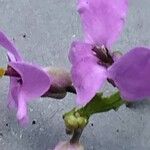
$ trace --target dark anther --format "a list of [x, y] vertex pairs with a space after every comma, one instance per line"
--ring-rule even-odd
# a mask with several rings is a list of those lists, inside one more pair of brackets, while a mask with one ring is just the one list
[[68, 86], [67, 88], [66, 86], [66, 91], [72, 93], [76, 94], [76, 89], [72, 86]]
[[20, 84], [22, 84], [22, 79], [19, 79], [16, 81]]
[[109, 64], [113, 64], [114, 62], [114, 61], [110, 53], [109, 52], [109, 51], [106, 47], [108, 61]]
[[96, 54], [96, 55], [100, 60], [101, 64], [107, 67], [113, 64], [114, 62], [112, 57], [111, 54], [110, 54], [108, 49], [104, 47], [95, 47], [92, 49]]
[[107, 53], [105, 49], [97, 47], [94, 47], [92, 50], [96, 53], [97, 57], [103, 62], [107, 62]]
[[8, 123], [6, 123], [7, 128], [8, 127]]
[[92, 122], [91, 124], [92, 128], [94, 125]]
[[35, 125], [36, 123], [36, 121], [34, 119], [32, 122], [32, 125]]
[[5, 75], [13, 77], [21, 77], [16, 70], [11, 67], [12, 66], [7, 66], [7, 70], [5, 71]]
[[116, 87], [116, 86], [115, 82], [111, 79], [107, 78], [107, 81], [115, 87]]

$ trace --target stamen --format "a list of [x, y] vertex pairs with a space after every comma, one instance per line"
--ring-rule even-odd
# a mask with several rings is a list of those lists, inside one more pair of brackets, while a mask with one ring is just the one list
[[96, 53], [96, 55], [100, 60], [101, 64], [103, 64], [105, 66], [109, 66], [113, 64], [114, 62], [114, 61], [108, 49], [105, 47], [104, 46], [100, 47], [95, 46], [92, 50]]
[[5, 75], [4, 73], [5, 76], [16, 77], [20, 77], [20, 74], [19, 76], [18, 72], [15, 71], [12, 67], [8, 66], [7, 69], [6, 71], [5, 69]]
[[0, 78], [2, 78], [5, 74], [5, 69], [4, 68], [0, 68]]

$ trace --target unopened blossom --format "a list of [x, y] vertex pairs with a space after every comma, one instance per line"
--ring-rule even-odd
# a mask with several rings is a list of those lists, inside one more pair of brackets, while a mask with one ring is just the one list
[[118, 88], [123, 98], [130, 101], [137, 100], [150, 96], [150, 85], [149, 83], [150, 79], [149, 75], [150, 71], [150, 49], [141, 47], [133, 48], [126, 54], [118, 59], [118, 57], [113, 57], [113, 54], [110, 50], [112, 45], [117, 39], [122, 30], [127, 12], [128, 6], [128, 0], [78, 0], [77, 7], [81, 20], [84, 32], [84, 39], [81, 41], [76, 41], [72, 43], [69, 55], [70, 62], [72, 63], [72, 70], [71, 70], [73, 85], [75, 86], [77, 93], [77, 103], [83, 105], [89, 102], [94, 96], [102, 87], [107, 79], [111, 80]]
[[8, 66], [14, 69], [19, 75], [18, 77], [10, 77], [10, 82], [8, 98], [8, 106], [11, 108], [17, 108], [17, 118], [21, 124], [24, 124], [28, 122], [27, 107], [27, 103], [32, 100], [39, 97], [45, 93], [49, 88], [51, 84], [51, 80], [48, 74], [40, 67], [36, 65], [31, 64], [26, 62], [19, 53], [19, 52], [14, 45], [6, 36], [3, 32], [0, 31], [0, 45], [6, 49], [9, 61]]
[[69, 72], [62, 68], [57, 68], [53, 67], [49, 66], [51, 67], [46, 67], [45, 66], [44, 71], [47, 72], [51, 79], [51, 88], [42, 96], [45, 97], [50, 97], [58, 99], [61, 99], [65, 97], [67, 93], [67, 92], [71, 92], [75, 93], [75, 90], [73, 86], [72, 85], [71, 76]]
[[56, 150], [84, 150], [83, 144], [82, 146], [80, 143], [69, 144], [71, 143], [67, 141], [62, 142], [58, 143], [58, 145], [53, 149]]

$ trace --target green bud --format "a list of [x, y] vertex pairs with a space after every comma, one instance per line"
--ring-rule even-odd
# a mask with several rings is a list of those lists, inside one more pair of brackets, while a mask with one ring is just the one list
[[79, 128], [84, 128], [87, 124], [88, 123], [87, 119], [82, 117], [78, 117], [77, 119]]
[[66, 128], [72, 131], [76, 129], [83, 128], [87, 125], [88, 121], [89, 120], [85, 117], [82, 117], [76, 108], [73, 109], [69, 112], [63, 115], [64, 123], [65, 121]]
[[68, 115], [64, 117], [64, 121], [67, 128], [72, 130], [73, 129], [77, 129], [78, 127], [78, 122], [76, 117], [72, 115]]
[[81, 116], [80, 115], [79, 112], [75, 112], [75, 115], [77, 118]]

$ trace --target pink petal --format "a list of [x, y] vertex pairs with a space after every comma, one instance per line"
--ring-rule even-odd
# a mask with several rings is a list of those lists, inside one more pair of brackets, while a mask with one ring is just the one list
[[77, 8], [80, 15], [84, 31], [85, 37], [85, 42], [91, 43], [92, 44], [96, 44], [100, 46], [104, 45], [108, 47], [110, 47], [117, 39], [119, 35], [122, 30], [127, 12], [128, 4], [128, 0], [78, 0], [78, 4]]
[[119, 89], [124, 99], [132, 101], [135, 100], [140, 100], [145, 98], [150, 97], [150, 49], [141, 47], [139, 47], [133, 49], [123, 56], [111, 66], [108, 70], [109, 78], [111, 78], [115, 83]]
[[88, 57], [90, 57], [90, 58], [95, 60], [96, 62], [97, 58], [94, 56], [94, 52], [92, 50], [93, 46], [91, 44], [83, 43], [85, 42], [74, 41], [71, 46], [69, 54], [69, 59], [72, 64], [74, 64], [78, 63], [78, 62], [83, 60]]
[[29, 119], [27, 113], [27, 104], [25, 100], [26, 96], [25, 94], [24, 96], [24, 94], [20, 92], [18, 96], [18, 107], [17, 114], [17, 118], [20, 124], [23, 125], [23, 126], [27, 124]]
[[104, 82], [105, 81], [107, 77], [106, 73], [106, 69], [103, 67], [97, 64], [98, 63], [94, 61], [88, 58], [89, 59], [84, 59], [84, 61], [81, 61], [72, 67], [72, 72], [71, 70], [73, 85], [75, 86], [77, 93], [77, 104], [82, 105], [84, 105], [88, 103], [95, 95], [98, 90], [103, 86]]
[[9, 65], [19, 73], [21, 77], [22, 81], [21, 87], [21, 91], [25, 94], [27, 99], [30, 100], [30, 99], [34, 99], [41, 96], [42, 95], [48, 90], [50, 86], [50, 82], [51, 82], [49, 77], [47, 73], [38, 67], [34, 65], [28, 63], [22, 62], [10, 62]]
[[7, 49], [8, 51], [8, 55], [10, 60], [15, 61], [13, 60], [20, 61], [22, 60], [21, 56], [18, 51], [13, 44], [4, 33], [0, 31], [0, 45]]
[[8, 96], [8, 107], [11, 109], [18, 107], [18, 96], [20, 88], [20, 85], [17, 80], [20, 78], [18, 78], [10, 77], [10, 82]]

